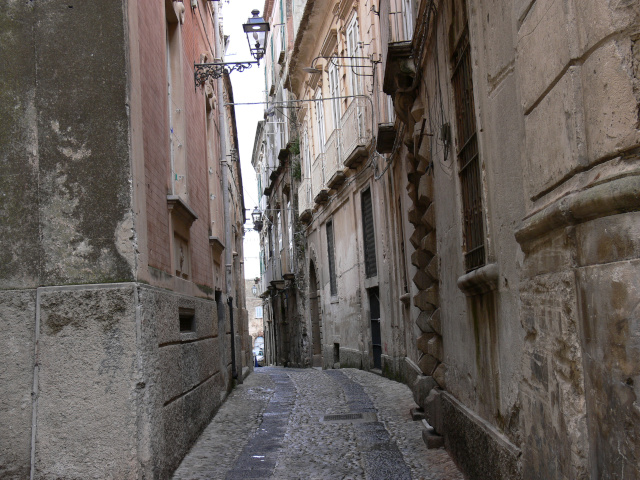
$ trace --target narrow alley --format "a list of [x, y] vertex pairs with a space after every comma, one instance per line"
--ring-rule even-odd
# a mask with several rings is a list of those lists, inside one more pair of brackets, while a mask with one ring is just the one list
[[411, 391], [407, 386], [372, 373], [354, 369], [327, 370], [267, 367], [258, 369], [233, 391], [174, 474], [174, 480], [227, 479], [440, 479], [454, 480], [463, 478], [444, 449], [427, 449], [421, 438], [424, 423], [411, 420], [410, 408], [414, 406]]

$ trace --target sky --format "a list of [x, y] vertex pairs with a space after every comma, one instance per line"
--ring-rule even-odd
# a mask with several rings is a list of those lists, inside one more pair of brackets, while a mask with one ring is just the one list
[[[250, 219], [251, 210], [258, 204], [258, 198], [256, 176], [250, 161], [252, 154], [257, 122], [263, 118], [264, 109], [263, 105], [237, 105], [235, 109], [239, 142], [239, 151], [244, 191], [244, 198], [245, 208], [250, 210], [247, 214], [248, 221], [245, 226], [244, 259], [245, 278], [254, 278], [259, 276], [259, 236], [257, 232], [247, 229], [252, 226]], [[229, 46], [226, 53], [225, 62], [232, 62], [253, 60], [250, 55], [247, 39], [242, 26], [251, 15], [252, 9], [259, 9], [261, 14], [264, 6], [264, 0], [225, 0], [220, 2], [223, 19], [224, 34], [229, 36]], [[264, 68], [262, 63], [258, 69], [255, 65], [241, 73], [233, 71], [230, 76], [233, 87], [234, 99], [235, 103], [254, 102], [261, 102], [265, 99], [264, 84]]]

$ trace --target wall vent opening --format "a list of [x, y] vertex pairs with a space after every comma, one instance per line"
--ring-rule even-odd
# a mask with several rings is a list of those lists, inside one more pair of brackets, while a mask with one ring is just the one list
[[196, 331], [195, 314], [195, 310], [192, 308], [179, 308], [179, 320], [180, 332], [184, 332], [187, 333]]

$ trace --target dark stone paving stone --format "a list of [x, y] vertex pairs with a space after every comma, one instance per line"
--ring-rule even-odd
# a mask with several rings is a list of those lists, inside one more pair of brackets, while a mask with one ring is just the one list
[[388, 445], [391, 440], [389, 435], [383, 424], [379, 422], [376, 422], [357, 425], [358, 437], [359, 444], [361, 444], [364, 449], [372, 449], [381, 445]]
[[287, 374], [272, 372], [268, 372], [276, 387], [275, 391], [262, 415], [263, 419], [255, 434], [246, 444], [232, 469], [226, 476], [226, 480], [247, 479], [270, 479], [276, 466], [277, 453], [282, 447], [284, 437], [286, 433], [289, 417], [295, 403], [296, 392], [295, 387]]
[[368, 480], [387, 480], [391, 479], [398, 480], [411, 480], [411, 475], [410, 471], [406, 465], [399, 450], [396, 447], [389, 450], [381, 450], [363, 453], [366, 474]]
[[[406, 464], [398, 447], [392, 439], [381, 421], [355, 424], [356, 440], [364, 462], [365, 475], [368, 480], [411, 480], [411, 473], [409, 468]], [[376, 411], [372, 401], [361, 385], [351, 380], [343, 373], [338, 370], [327, 370], [326, 373], [337, 383], [342, 387], [347, 401], [347, 405], [351, 412], [358, 413]]]

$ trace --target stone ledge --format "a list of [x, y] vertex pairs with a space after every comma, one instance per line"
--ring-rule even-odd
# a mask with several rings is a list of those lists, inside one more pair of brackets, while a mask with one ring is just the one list
[[499, 273], [498, 264], [492, 263], [479, 268], [468, 273], [458, 278], [457, 283], [458, 288], [467, 296], [479, 295], [493, 290], [497, 290], [498, 286]]
[[351, 152], [343, 162], [346, 168], [355, 169], [363, 160], [367, 158], [368, 154], [368, 150], [367, 146], [358, 144], [353, 149]]
[[198, 219], [198, 217], [191, 207], [183, 200], [177, 195], [167, 195], [167, 201], [168, 209], [176, 214], [180, 218], [184, 221], [188, 228], [190, 228], [194, 221]]
[[587, 189], [569, 194], [524, 220], [521, 227], [515, 232], [516, 241], [521, 245], [537, 238], [549, 231], [606, 216], [640, 210], [640, 174], [630, 175], [595, 185]]
[[445, 438], [445, 447], [468, 478], [489, 478], [497, 480], [520, 480], [522, 476], [520, 462], [521, 450], [495, 427], [460, 402], [449, 393], [444, 391], [440, 393], [442, 401], [442, 415], [444, 422], [442, 434]]
[[213, 247], [215, 252], [219, 256], [225, 248], [225, 244], [221, 241], [219, 237], [215, 236], [209, 236], [209, 244]]

